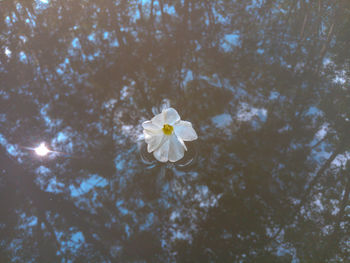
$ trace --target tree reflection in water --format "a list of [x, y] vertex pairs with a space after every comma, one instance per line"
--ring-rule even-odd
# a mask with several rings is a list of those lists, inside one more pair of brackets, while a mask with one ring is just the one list
[[[0, 262], [344, 262], [350, 259], [349, 193], [350, 189], [348, 154], [350, 145], [349, 68], [350, 64], [349, 1], [314, 1], [205, 1], [187, 0], [111, 1], [75, 0], [63, 1], [15, 0], [0, 2], [1, 51], [0, 56], [0, 155], [1, 165], [0, 188]], [[196, 161], [185, 167], [157, 164], [147, 165], [140, 159], [138, 141], [142, 132], [141, 123], [152, 116], [152, 108], [166, 98], [184, 118], [191, 121], [199, 134]], [[49, 141], [52, 149], [66, 154], [43, 159], [37, 158], [22, 147]]]

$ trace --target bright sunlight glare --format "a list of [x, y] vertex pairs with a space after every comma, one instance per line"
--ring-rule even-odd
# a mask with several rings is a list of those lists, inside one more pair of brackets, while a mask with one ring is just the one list
[[34, 148], [35, 153], [40, 156], [46, 156], [50, 151], [45, 144], [46, 143], [41, 143], [38, 147]]

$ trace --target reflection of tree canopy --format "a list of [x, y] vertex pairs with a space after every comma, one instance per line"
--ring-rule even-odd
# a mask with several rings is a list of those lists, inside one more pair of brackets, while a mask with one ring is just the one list
[[[0, 191], [0, 262], [285, 262], [339, 262], [349, 260], [349, 199], [350, 185], [347, 158], [350, 145], [349, 102], [349, 21], [350, 4], [346, 1], [223, 1], [170, 0], [132, 1], [52, 0], [47, 2], [33, 1], [0, 1], [0, 42], [0, 123], [1, 162]], [[141, 122], [152, 117], [152, 108], [164, 99], [168, 99], [184, 118], [192, 121], [200, 136], [197, 162], [184, 169], [147, 166], [140, 160], [136, 141], [141, 131]], [[41, 161], [20, 147], [33, 145], [43, 140], [50, 141], [54, 148], [71, 155]]]

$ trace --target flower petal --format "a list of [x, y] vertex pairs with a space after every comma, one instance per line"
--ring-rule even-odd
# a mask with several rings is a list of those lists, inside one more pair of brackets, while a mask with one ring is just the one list
[[164, 111], [159, 114], [158, 114], [151, 119], [152, 124], [153, 124], [159, 128], [162, 129], [165, 123], [165, 115]]
[[162, 111], [162, 113], [164, 113], [165, 118], [164, 120], [166, 124], [174, 125], [174, 124], [180, 120], [180, 117], [176, 110], [172, 108], [169, 108]]
[[169, 136], [165, 136], [167, 137], [163, 144], [157, 149], [153, 152], [154, 157], [159, 161], [162, 162], [166, 162], [168, 161], [169, 147], [170, 143]]
[[161, 146], [161, 145], [164, 140], [165, 135], [161, 133], [159, 134], [155, 134], [151, 133], [146, 130], [143, 131], [143, 132], [145, 136], [145, 141], [148, 145], [147, 144], [147, 149], [149, 153], [152, 152]]
[[182, 145], [185, 150], [186, 152], [187, 150], [187, 148], [183, 140], [180, 138], [176, 136], [178, 140]]
[[168, 157], [169, 161], [174, 162], [175, 162], [183, 158], [184, 154], [184, 148], [182, 144], [175, 135], [172, 135], [169, 140], [170, 143], [169, 148], [169, 152]]
[[176, 136], [177, 136], [184, 141], [192, 141], [197, 139], [198, 137], [190, 122], [186, 121], [181, 121], [174, 125], [174, 129]]
[[152, 131], [156, 131], [161, 130], [160, 127], [159, 127], [153, 123], [151, 122], [153, 121], [146, 121], [142, 123], [142, 127], [147, 130]]

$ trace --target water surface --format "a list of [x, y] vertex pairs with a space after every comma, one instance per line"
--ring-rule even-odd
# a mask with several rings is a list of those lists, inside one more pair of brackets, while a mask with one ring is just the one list
[[[178, 262], [182, 263], [227, 262], [350, 262], [350, 175], [349, 171], [350, 127], [350, 96], [349, 85], [350, 51], [350, 3], [346, 1], [272, 0], [268, 1], [124, 0], [105, 1], [89, 0], [4, 0], [0, 4], [0, 262]], [[188, 144], [189, 150], [182, 161], [174, 164], [161, 164], [146, 153], [142, 138], [142, 122], [151, 118], [165, 104], [177, 109], [182, 119], [191, 121], [199, 136], [198, 141]], [[51, 149], [58, 152], [41, 158], [28, 148], [37, 146], [44, 141]]]

